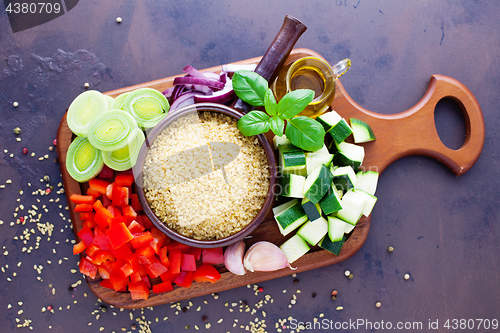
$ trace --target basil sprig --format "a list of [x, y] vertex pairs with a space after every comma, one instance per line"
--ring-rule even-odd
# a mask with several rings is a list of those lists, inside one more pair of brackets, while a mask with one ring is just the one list
[[242, 134], [246, 136], [250, 136], [268, 132], [270, 129], [276, 136], [282, 136], [285, 128], [285, 134], [292, 144], [302, 149], [309, 151], [315, 151], [323, 148], [325, 132], [323, 127], [320, 123], [313, 119], [305, 116], [296, 117], [314, 99], [314, 92], [309, 89], [300, 89], [294, 90], [288, 93], [277, 103], [273, 92], [268, 86], [268, 82], [260, 75], [251, 71], [241, 70], [234, 73], [232, 80], [233, 88], [237, 96], [242, 100], [254, 106], [264, 106], [266, 112], [254, 110], [240, 118], [237, 125]]

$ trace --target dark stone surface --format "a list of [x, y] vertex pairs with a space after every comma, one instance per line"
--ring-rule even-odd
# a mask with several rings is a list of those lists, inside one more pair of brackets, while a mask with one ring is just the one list
[[[447, 319], [499, 319], [500, 252], [497, 208], [500, 197], [498, 172], [500, 81], [500, 5], [495, 1], [448, 1], [430, 2], [339, 0], [314, 2], [253, 0], [249, 1], [81, 1], [64, 15], [37, 27], [13, 33], [5, 9], [0, 3], [0, 143], [0, 194], [1, 286], [2, 332], [12, 331], [29, 319], [34, 332], [95, 332], [130, 331], [133, 323], [140, 330], [139, 318], [149, 321], [152, 332], [194, 331], [197, 324], [202, 332], [240, 332], [256, 318], [265, 319], [268, 331], [275, 331], [275, 324], [288, 317], [311, 324], [316, 317], [324, 324], [364, 320], [372, 323], [376, 332], [377, 323], [421, 322], [424, 327], [414, 332], [444, 332]], [[422, 97], [432, 74], [444, 74], [461, 81], [477, 98], [485, 118], [486, 138], [482, 155], [470, 171], [458, 178], [441, 163], [426, 157], [407, 157], [392, 164], [382, 173], [377, 194], [379, 200], [373, 212], [370, 234], [362, 249], [351, 258], [336, 265], [299, 274], [297, 284], [289, 277], [262, 283], [264, 291], [255, 296], [252, 286], [219, 293], [217, 300], [211, 295], [181, 302], [178, 312], [169, 305], [135, 311], [110, 308], [104, 313], [99, 301], [89, 290], [80, 274], [69, 271], [77, 268], [77, 257], [72, 255], [72, 233], [64, 196], [56, 193], [61, 179], [55, 151], [49, 151], [61, 118], [69, 104], [84, 88], [84, 82], [102, 92], [178, 74], [187, 63], [200, 69], [262, 55], [280, 28], [285, 14], [295, 15], [309, 27], [296, 44], [322, 54], [332, 64], [348, 56], [354, 65], [342, 79], [343, 85], [354, 100], [369, 110], [382, 113], [396, 113], [410, 108]], [[435, 117], [439, 133], [448, 147], [457, 148], [463, 143], [464, 122], [454, 104], [444, 100], [439, 106]], [[37, 222], [15, 223], [19, 216], [28, 214], [36, 204], [41, 224], [48, 222], [56, 226], [50, 240], [37, 229]], [[55, 191], [45, 196], [31, 194], [47, 185], [40, 181], [47, 174]], [[268, 294], [274, 299], [260, 308], [255, 305]], [[240, 301], [245, 301], [255, 313], [240, 311]], [[345, 332], [371, 331], [363, 324], [357, 330], [350, 326]], [[430, 330], [428, 324], [439, 319], [439, 329]], [[22, 131], [18, 143], [13, 129], [19, 126]], [[346, 268], [354, 274], [353, 280], [343, 276]], [[331, 301], [331, 291], [338, 290], [337, 300]], [[69, 286], [80, 280], [82, 284], [70, 291]], [[296, 304], [288, 308], [294, 293], [297, 297]], [[33, 265], [44, 266], [39, 275]], [[51, 305], [55, 313], [41, 310]], [[387, 246], [394, 246], [394, 252], [388, 253]], [[23, 146], [30, 151], [23, 156]], [[49, 158], [39, 161], [47, 153]]]

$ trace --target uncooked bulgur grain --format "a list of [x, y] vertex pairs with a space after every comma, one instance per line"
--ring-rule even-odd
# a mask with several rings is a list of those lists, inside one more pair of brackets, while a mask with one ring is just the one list
[[266, 198], [269, 187], [269, 165], [264, 149], [256, 137], [244, 137], [237, 128], [237, 120], [224, 114], [212, 112], [198, 112], [179, 118], [157, 136], [146, 157], [144, 165], [144, 183], [145, 195], [154, 213], [170, 228], [188, 237], [205, 240], [221, 239], [238, 232], [250, 223], [260, 210]]

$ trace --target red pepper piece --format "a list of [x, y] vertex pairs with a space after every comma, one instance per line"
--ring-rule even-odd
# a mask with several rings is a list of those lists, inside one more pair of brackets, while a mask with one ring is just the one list
[[94, 217], [94, 220], [99, 227], [102, 228], [106, 228], [108, 225], [109, 227], [110, 219], [114, 217], [112, 213], [105, 208], [104, 207], [96, 209], [96, 213]]
[[82, 227], [86, 227], [92, 229], [96, 226], [96, 224], [93, 218], [89, 219], [87, 219], [82, 222]]
[[196, 271], [196, 263], [195, 256], [191, 254], [182, 253], [181, 266], [181, 270], [184, 271]]
[[101, 193], [95, 189], [89, 187], [86, 191], [86, 194], [89, 195], [90, 195], [96, 198], [101, 196], [103, 194]]
[[155, 249], [156, 254], [160, 254], [159, 253], [160, 248], [170, 243], [172, 241], [166, 235], [157, 228], [156, 227], [152, 227], [150, 231], [150, 232], [154, 239], [151, 243], [150, 245]]
[[131, 283], [130, 282], [128, 287], [131, 294], [132, 301], [133, 300], [147, 300], [149, 295], [149, 289], [146, 283], [142, 281], [141, 282]]
[[140, 215], [142, 223], [142, 224], [146, 229], [150, 229], [154, 227], [154, 225], [147, 216], [147, 215], [142, 214], [144, 215]]
[[181, 252], [177, 250], [171, 251], [168, 249], [169, 252], [168, 257], [171, 263], [169, 269], [173, 274], [180, 273], [181, 269], [181, 260], [182, 262]]
[[95, 255], [100, 251], [101, 251], [101, 248], [96, 245], [95, 243], [92, 243], [88, 245], [86, 251], [87, 256], [89, 256], [91, 257]]
[[86, 258], [82, 257], [80, 260], [79, 268], [81, 273], [93, 279], [96, 277], [97, 271], [97, 266], [93, 264], [88, 260]]
[[124, 186], [131, 186], [134, 182], [134, 175], [130, 173], [119, 173], [115, 178], [115, 182], [117, 185]]
[[130, 242], [132, 246], [136, 249], [140, 248], [144, 246], [149, 245], [150, 242], [154, 240], [154, 239], [150, 232], [148, 231], [143, 232], [143, 233], [135, 235], [131, 241]]
[[156, 261], [149, 265], [145, 265], [145, 269], [147, 273], [152, 279], [156, 278], [167, 271], [167, 269], [157, 258]]
[[173, 240], [167, 245], [169, 253], [170, 252], [173, 251], [177, 251], [184, 252], [188, 251], [191, 247], [188, 245], [183, 244]]
[[89, 186], [90, 188], [95, 190], [101, 194], [106, 194], [106, 191], [107, 187], [110, 183], [110, 182], [103, 179], [96, 178], [89, 180]]
[[142, 281], [142, 278], [139, 272], [135, 272], [131, 274], [130, 277], [129, 276], [131, 282], [134, 283]]
[[120, 223], [124, 223], [126, 225], [129, 223], [128, 218], [124, 216], [116, 216], [118, 217], [114, 217], [109, 220], [109, 224], [110, 228]]
[[95, 226], [94, 231], [94, 237], [93, 244], [97, 246], [101, 249], [103, 250], [107, 250], [111, 247], [109, 239], [107, 235], [99, 226]]
[[224, 258], [222, 246], [217, 248], [202, 249], [202, 255], [203, 263], [211, 264], [215, 265], [224, 263]]
[[118, 248], [115, 248], [111, 246], [111, 243], [109, 249], [113, 256], [118, 259], [122, 259], [127, 258], [130, 254], [131, 256], [132, 252], [128, 245], [126, 244]]
[[193, 276], [194, 272], [192, 271], [181, 271], [174, 281], [174, 283], [181, 287], [189, 288], [191, 285], [193, 280]]
[[110, 278], [103, 278], [103, 279], [99, 284], [104, 287], [106, 288], [113, 289], [113, 286], [110, 280], [108, 279]]
[[136, 253], [142, 256], [149, 257], [147, 258], [151, 257], [155, 255], [155, 252], [153, 248], [149, 245], [145, 245], [141, 247], [137, 249], [136, 248]]
[[124, 216], [128, 217], [130, 221], [136, 220], [137, 214], [135, 210], [133, 209], [131, 205], [125, 205], [121, 207], [123, 216]]
[[80, 220], [85, 221], [83, 220], [93, 219], [95, 215], [95, 212], [80, 212], [79, 215]]
[[179, 274], [180, 273], [172, 273], [172, 271], [168, 270], [166, 272], [160, 275], [160, 277], [163, 282], [168, 281], [172, 283], [173, 283]]
[[165, 246], [161, 248], [160, 248], [159, 252], [159, 256], [160, 260], [164, 266], [168, 268], [170, 267], [170, 262], [167, 253], [167, 247]]
[[74, 255], [78, 254], [82, 252], [86, 249], [87, 246], [83, 240], [73, 246], [73, 253]]
[[112, 255], [110, 251], [106, 250], [99, 250], [99, 251], [91, 256], [88, 255], [87, 258], [88, 259], [92, 262], [97, 265], [100, 265], [105, 262], [108, 261], [112, 262], [115, 261], [115, 257]]
[[164, 281], [164, 282], [154, 285], [153, 285], [152, 289], [155, 294], [159, 294], [171, 291], [173, 290], [173, 287], [170, 281]]
[[196, 257], [195, 258], [197, 261], [201, 259], [201, 257], [202, 249], [200, 248], [192, 247], [192, 248], [185, 252], [185, 253], [192, 254]]
[[85, 204], [81, 203], [83, 204], [77, 204], [75, 207], [74, 211], [77, 212], [89, 212], [93, 211], [93, 206], [90, 204]]
[[110, 199], [112, 198], [113, 189], [114, 185], [114, 183], [111, 183], [111, 184], [107, 186], [105, 195]]
[[134, 238], [124, 223], [120, 223], [110, 228], [107, 233], [106, 233], [110, 241], [111, 245], [115, 248], [117, 248], [125, 244]]
[[136, 234], [143, 232], [145, 229], [143, 226], [136, 221], [134, 219], [128, 226], [128, 227], [130, 231], [133, 235]]
[[76, 204], [84, 203], [87, 204], [93, 204], [95, 200], [94, 196], [86, 195], [72, 194], [70, 197], [70, 201], [71, 201]]
[[137, 194], [136, 193], [132, 193], [130, 197], [131, 201], [131, 205], [132, 207], [136, 212], [141, 211], [143, 210], [142, 205], [141, 205]]
[[129, 201], [129, 191], [127, 187], [120, 186], [116, 184], [113, 185], [112, 194], [112, 201], [113, 205], [119, 206], [123, 206], [128, 205]]
[[94, 234], [91, 229], [87, 227], [83, 227], [77, 234], [80, 239], [86, 244], [86, 246], [90, 245], [92, 243], [94, 238]]
[[203, 264], [198, 267], [193, 275], [193, 280], [197, 282], [210, 282], [212, 283], [218, 281], [221, 277], [220, 273], [219, 273], [215, 267], [209, 264]]
[[109, 279], [111, 283], [113, 289], [118, 292], [125, 292], [127, 287], [128, 281], [129, 281], [128, 277], [124, 277], [119, 275], [120, 274], [111, 273]]

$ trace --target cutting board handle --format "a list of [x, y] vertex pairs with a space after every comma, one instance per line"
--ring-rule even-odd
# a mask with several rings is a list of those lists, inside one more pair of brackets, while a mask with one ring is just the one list
[[[392, 162], [402, 157], [410, 155], [424, 155], [432, 157], [440, 161], [450, 168], [458, 176], [469, 170], [479, 157], [484, 143], [485, 134], [484, 121], [480, 106], [472, 93], [461, 83], [453, 78], [442, 75], [433, 75], [426, 92], [420, 101], [413, 107], [403, 112], [389, 115], [375, 113], [362, 108], [358, 105], [343, 91], [345, 102], [340, 98], [338, 104], [340, 109], [347, 107], [346, 103], [355, 108], [350, 117], [358, 117], [370, 124], [377, 138], [375, 141], [365, 144], [366, 156], [363, 166], [368, 169], [378, 168], [380, 172]], [[456, 102], [463, 112], [466, 128], [466, 136], [463, 145], [458, 149], [451, 149], [445, 146], [439, 137], [435, 124], [434, 116], [436, 104], [444, 98], [450, 98]], [[331, 108], [335, 109], [335, 99]]]

